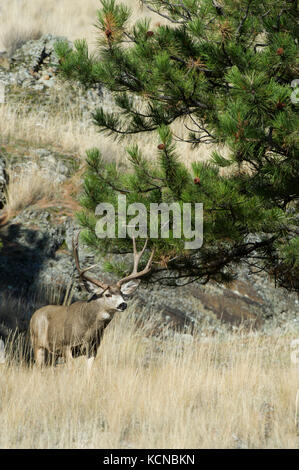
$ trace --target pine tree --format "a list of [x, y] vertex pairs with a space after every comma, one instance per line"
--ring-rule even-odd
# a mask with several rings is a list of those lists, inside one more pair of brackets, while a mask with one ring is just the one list
[[[57, 44], [56, 50], [60, 58], [61, 73], [65, 78], [78, 80], [87, 87], [93, 84], [104, 84], [114, 95], [119, 112], [108, 112], [101, 108], [94, 110], [93, 121], [100, 131], [116, 138], [150, 132], [158, 132], [159, 144], [152, 161], [135, 145], [128, 148], [129, 171], [103, 159], [98, 149], [87, 151], [87, 165], [81, 202], [83, 209], [79, 216], [84, 232], [84, 240], [96, 250], [122, 253], [131, 251], [130, 238], [99, 240], [95, 233], [96, 218], [94, 212], [98, 202], [110, 202], [116, 207], [118, 194], [126, 194], [127, 203], [142, 202], [149, 212], [150, 203], [204, 203], [204, 244], [199, 250], [184, 250], [184, 239], [174, 238], [173, 229], [167, 239], [151, 239], [151, 244], [156, 246], [157, 279], [179, 284], [196, 280], [206, 284], [209, 280], [228, 281], [233, 278], [235, 265], [243, 261], [274, 276], [276, 283], [292, 290], [299, 290], [299, 204], [298, 99], [294, 99], [296, 80], [299, 76], [298, 45], [298, 16], [297, 1], [287, 0], [166, 0], [142, 0], [145, 6], [167, 21], [166, 25], [152, 25], [143, 18], [129, 28], [130, 9], [112, 0], [103, 0], [97, 21], [99, 55], [90, 54], [85, 40], [77, 41], [73, 50], [63, 42]], [[171, 130], [171, 125], [176, 119], [184, 122], [189, 134], [180, 138], [198, 151], [198, 161], [193, 162], [191, 170], [182, 163], [176, 149], [176, 139]], [[230, 154], [224, 157], [221, 151], [214, 151], [206, 164], [200, 161], [201, 149], [207, 144], [225, 145]]]

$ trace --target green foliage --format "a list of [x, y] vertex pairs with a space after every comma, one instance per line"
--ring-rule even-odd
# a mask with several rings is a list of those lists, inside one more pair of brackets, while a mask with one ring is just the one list
[[[274, 275], [277, 282], [290, 289], [298, 289], [298, 221], [299, 175], [298, 105], [291, 100], [292, 81], [299, 77], [297, 1], [273, 0], [184, 0], [180, 2], [161, 0], [142, 0], [146, 6], [168, 20], [168, 24], [151, 26], [148, 20], [137, 21], [132, 27], [128, 26], [130, 10], [112, 0], [103, 0], [97, 23], [99, 55], [89, 55], [85, 41], [77, 41], [73, 51], [64, 43], [58, 44], [56, 50], [61, 62], [61, 72], [65, 78], [78, 80], [85, 86], [101, 83], [114, 93], [119, 112], [107, 112], [100, 108], [94, 111], [93, 120], [100, 131], [118, 138], [132, 134], [157, 131], [160, 143], [156, 154], [150, 162], [136, 145], [128, 149], [129, 171], [103, 160], [98, 150], [92, 148], [87, 155], [87, 165], [81, 202], [85, 210], [78, 216], [85, 229], [85, 240], [95, 249], [125, 252], [130, 250], [130, 239], [98, 240], [94, 232], [96, 221], [94, 210], [99, 202], [110, 202], [116, 208], [118, 194], [127, 194], [127, 203], [142, 202], [148, 211], [152, 202], [204, 203], [204, 246], [188, 253], [184, 248], [184, 238], [176, 239], [171, 231], [168, 239], [150, 240], [157, 248], [156, 260], [160, 261], [161, 280], [168, 268], [175, 282], [186, 277], [206, 282], [210, 279], [230, 280], [234, 264], [243, 260]], [[209, 163], [194, 162], [190, 171], [181, 161], [172, 136], [171, 125], [176, 120], [182, 120], [190, 133], [183, 139], [199, 151], [206, 144], [226, 145], [229, 154], [224, 156], [220, 150], [212, 152]]]
[[93, 66], [94, 60], [93, 55], [89, 56], [87, 43], [84, 39], [74, 41], [74, 50], [72, 50], [67, 42], [59, 41], [55, 46], [55, 51], [59, 58], [62, 65], [61, 72], [62, 70], [62, 76], [67, 77], [71, 74], [75, 80], [79, 80], [83, 83], [85, 87], [89, 87], [93, 82]]

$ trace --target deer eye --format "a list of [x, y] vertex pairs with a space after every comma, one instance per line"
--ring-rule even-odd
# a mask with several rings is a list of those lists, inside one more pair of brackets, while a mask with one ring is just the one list
[[108, 297], [112, 297], [112, 294], [107, 293], [105, 296]]

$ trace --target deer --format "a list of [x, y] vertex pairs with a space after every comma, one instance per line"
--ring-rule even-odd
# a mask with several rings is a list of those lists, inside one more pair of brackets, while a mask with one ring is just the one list
[[38, 367], [46, 366], [46, 354], [53, 357], [62, 355], [67, 365], [73, 361], [73, 352], [77, 351], [77, 356], [86, 355], [88, 375], [96, 356], [105, 329], [109, 324], [117, 312], [123, 312], [127, 307], [127, 298], [136, 291], [142, 277], [150, 272], [155, 250], [153, 249], [143, 270], [138, 271], [139, 262], [147, 246], [148, 240], [147, 238], [140, 252], [137, 251], [135, 238], [133, 236], [133, 267], [132, 272], [115, 283], [108, 284], [85, 273], [94, 268], [96, 264], [84, 269], [80, 267], [78, 248], [79, 233], [72, 239], [73, 254], [75, 261], [76, 268], [79, 274], [79, 278], [90, 295], [86, 301], [76, 301], [68, 306], [47, 305], [35, 311], [31, 318], [29, 327], [31, 343], [33, 348], [35, 362]]

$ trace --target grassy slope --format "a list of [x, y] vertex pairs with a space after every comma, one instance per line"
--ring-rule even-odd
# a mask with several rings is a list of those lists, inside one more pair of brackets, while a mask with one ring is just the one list
[[95, 363], [91, 380], [87, 382], [84, 358], [78, 358], [70, 368], [63, 366], [41, 370], [20, 366], [2, 367], [0, 378], [0, 448], [7, 448], [171, 448], [277, 448], [298, 447], [298, 422], [296, 430], [296, 396], [298, 385], [298, 370], [290, 359], [290, 342], [294, 337], [292, 333], [264, 335], [257, 333], [244, 335], [240, 332], [222, 337], [209, 338], [204, 341], [197, 336], [185, 342], [172, 335], [163, 338], [149, 339], [145, 329], [137, 328], [132, 311], [119, 316], [108, 328]]

